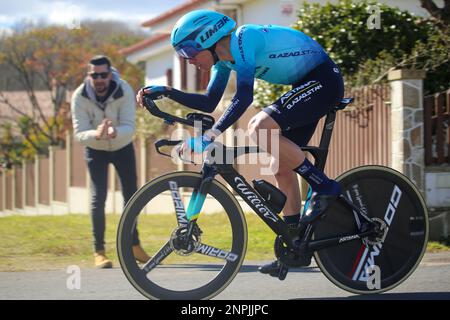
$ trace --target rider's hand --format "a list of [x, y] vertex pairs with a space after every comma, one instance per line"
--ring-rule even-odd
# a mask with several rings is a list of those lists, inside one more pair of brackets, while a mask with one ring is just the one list
[[170, 88], [166, 86], [148, 86], [141, 89], [136, 96], [136, 100], [139, 106], [143, 107], [143, 98], [144, 94], [153, 100], [157, 100], [162, 98], [166, 96], [167, 92], [170, 91]]
[[213, 142], [213, 140], [207, 136], [202, 135], [204, 136], [194, 137], [196, 138], [190, 138], [184, 141], [180, 148], [178, 149], [178, 153], [180, 157], [184, 154], [201, 153], [203, 153], [208, 146]]

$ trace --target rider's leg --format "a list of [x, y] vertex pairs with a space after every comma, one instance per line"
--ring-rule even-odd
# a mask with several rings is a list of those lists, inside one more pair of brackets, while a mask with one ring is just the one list
[[[270, 154], [274, 158], [275, 162], [278, 161], [278, 166], [282, 165], [291, 170], [299, 166], [305, 160], [305, 154], [294, 142], [281, 135], [281, 130], [279, 125], [265, 112], [258, 112], [250, 121], [248, 125], [249, 136], [264, 150]], [[275, 139], [264, 139], [264, 141], [260, 141], [259, 137], [270, 137], [275, 134]], [[278, 143], [278, 146], [272, 146], [272, 142]], [[261, 142], [266, 142], [263, 146]], [[266, 131], [265, 134], [261, 131]]]
[[[280, 165], [277, 160], [272, 157], [271, 164], [272, 172], [273, 172], [277, 183], [277, 187], [287, 196], [286, 203], [283, 209], [283, 220], [293, 229], [297, 228], [300, 220], [301, 200], [299, 185], [296, 173], [282, 163]], [[259, 267], [259, 272], [277, 277], [282, 280], [285, 276], [285, 274], [281, 274], [281, 267], [278, 261], [278, 259], [268, 264]]]
[[[302, 176], [310, 185], [314, 191], [320, 194], [337, 196], [340, 192], [339, 184], [329, 178], [322, 172], [316, 168], [309, 162], [301, 148], [293, 142], [280, 134], [280, 126], [266, 112], [260, 112], [251, 119], [248, 126], [250, 137], [257, 142], [260, 147], [271, 155], [288, 169], [293, 170]], [[266, 139], [260, 142], [259, 137], [271, 136], [276, 133], [276, 139]], [[279, 143], [278, 148], [271, 143]], [[271, 130], [271, 135], [267, 134], [267, 130]], [[264, 146], [260, 144], [267, 141]]]
[[[280, 126], [266, 113], [260, 111], [249, 123], [248, 128], [250, 136], [258, 144], [260, 148], [266, 151], [272, 155], [272, 161], [271, 166], [276, 178], [277, 184], [281, 191], [285, 193], [287, 199], [283, 212], [285, 222], [294, 227], [298, 226], [300, 221], [301, 201], [299, 186], [296, 173], [294, 169], [305, 163], [305, 155], [299, 146], [290, 140], [280, 134]], [[286, 275], [287, 269], [279, 260], [273, 262], [259, 267], [259, 272], [273, 276], [283, 280]], [[274, 140], [266, 139], [260, 141], [259, 137], [267, 137], [272, 135], [267, 133], [260, 135], [261, 130], [273, 130], [272, 133], [279, 133]], [[302, 257], [304, 266], [308, 266], [311, 262], [311, 254]], [[299, 230], [305, 230], [305, 227], [302, 223]], [[315, 123], [310, 128], [313, 132], [315, 128]], [[278, 147], [271, 144], [273, 143], [279, 143]], [[309, 140], [311, 134], [307, 134], [307, 140]], [[262, 145], [263, 141], [267, 141], [266, 145]]]
[[[271, 165], [272, 171], [274, 174], [277, 186], [286, 196], [286, 201], [285, 205], [283, 209], [283, 217], [293, 217], [285, 219], [287, 223], [291, 224], [295, 222], [292, 220], [296, 217], [299, 218], [301, 207], [301, 195], [298, 180], [296, 173], [283, 163], [279, 164], [277, 160], [272, 156]], [[298, 223], [297, 221], [294, 223]]]
[[[302, 228], [320, 216], [328, 204], [328, 199], [335, 199], [340, 190], [339, 183], [329, 179], [308, 160], [300, 147], [307, 145], [320, 119], [328, 113], [338, 104], [344, 93], [344, 85], [342, 76], [338, 67], [330, 59], [318, 66], [293, 85], [293, 88], [284, 94], [271, 105], [265, 108], [249, 122], [249, 131], [253, 139], [257, 141], [260, 148], [265, 150], [288, 169], [294, 171], [303, 177], [317, 194], [317, 197], [313, 192], [313, 197], [306, 213], [306, 219], [302, 216], [300, 223]], [[278, 145], [272, 146], [270, 139], [266, 145], [260, 145], [264, 141], [259, 141], [258, 137], [261, 130], [272, 130], [270, 137], [276, 132]]]

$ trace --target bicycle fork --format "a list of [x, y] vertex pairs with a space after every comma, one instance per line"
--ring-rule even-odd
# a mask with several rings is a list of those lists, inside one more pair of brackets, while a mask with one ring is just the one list
[[202, 172], [202, 178], [199, 186], [194, 189], [186, 211], [186, 217], [188, 222], [187, 226], [186, 241], [188, 242], [191, 237], [193, 233], [196, 222], [200, 214], [210, 188], [212, 182], [214, 178], [217, 173], [214, 169], [208, 166], [204, 166]]

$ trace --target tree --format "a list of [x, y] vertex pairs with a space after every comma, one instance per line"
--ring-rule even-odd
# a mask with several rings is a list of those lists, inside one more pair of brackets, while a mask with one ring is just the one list
[[[410, 53], [416, 42], [421, 40], [425, 40], [427, 35], [427, 25], [420, 24], [421, 19], [405, 11], [372, 1], [365, 0], [361, 1], [342, 0], [337, 4], [328, 3], [323, 6], [305, 3], [298, 16], [298, 22], [292, 27], [304, 32], [320, 43], [329, 54], [331, 58], [337, 62], [346, 75], [351, 75], [357, 71], [360, 64], [370, 59], [375, 59], [381, 51], [391, 52], [396, 58], [400, 58], [406, 53]], [[368, 28], [369, 19], [373, 13], [370, 9], [371, 5], [375, 5], [379, 10], [381, 21], [379, 28]]]
[[447, 29], [450, 24], [450, 0], [444, 0], [444, 7], [441, 8], [437, 6], [433, 0], [419, 0], [421, 5], [424, 9], [428, 11], [432, 18], [432, 20], [435, 20], [438, 25], [442, 28]]
[[[83, 45], [83, 39], [89, 35], [85, 30], [77, 29], [71, 30], [61, 27], [50, 27], [41, 29], [36, 29], [2, 39], [2, 46], [0, 54], [0, 63], [6, 65], [15, 72], [16, 77], [15, 81], [19, 83], [26, 93], [31, 106], [30, 112], [25, 111], [23, 107], [10, 100], [4, 92], [0, 91], [0, 101], [17, 115], [16, 122], [25, 140], [36, 153], [45, 153], [47, 145], [57, 145], [63, 142], [62, 133], [65, 129], [61, 117], [65, 112], [63, 108], [67, 108], [66, 98], [67, 90], [73, 88], [83, 77], [79, 72], [88, 57], [88, 49]], [[48, 118], [45, 112], [42, 103], [37, 97], [36, 92], [40, 89], [44, 89], [48, 92], [51, 103], [51, 114]]]
[[3, 169], [9, 169], [13, 164], [17, 164], [21, 163], [22, 158], [21, 154], [24, 148], [22, 141], [14, 134], [12, 126], [10, 123], [4, 123], [0, 125], [0, 148], [2, 151], [0, 154], [0, 171]]
[[[144, 79], [143, 69], [127, 62], [125, 57], [118, 53], [119, 49], [130, 40], [119, 33], [105, 39], [95, 35], [94, 27], [88, 28], [72, 29], [56, 26], [45, 26], [37, 28], [25, 29], [10, 36], [0, 39], [0, 64], [4, 70], [8, 70], [9, 77], [2, 85], [0, 92], [0, 102], [10, 110], [16, 116], [6, 119], [0, 110], [0, 117], [15, 124], [22, 136], [24, 148], [21, 153], [24, 158], [29, 158], [38, 153], [47, 153], [48, 145], [60, 145], [64, 143], [66, 130], [71, 127], [70, 116], [70, 106], [67, 100], [67, 94], [72, 91], [83, 81], [86, 74], [86, 65], [90, 58], [97, 54], [107, 54], [111, 59], [112, 63], [118, 70], [122, 77], [130, 83], [134, 89], [141, 87]], [[10, 88], [24, 90], [32, 109], [28, 111], [20, 105], [8, 98], [6, 92]], [[52, 104], [50, 117], [45, 111], [41, 101], [37, 97], [36, 92], [43, 90], [48, 94]]]
[[431, 17], [427, 19], [422, 19], [418, 21], [419, 24], [427, 26], [426, 31], [426, 38], [420, 41], [416, 41], [415, 45], [409, 54], [405, 54], [399, 58], [394, 56], [391, 52], [384, 50], [376, 59], [367, 61], [361, 65], [355, 78], [359, 84], [380, 82], [386, 79], [388, 72], [395, 69], [402, 68], [422, 69], [428, 73], [424, 84], [425, 94], [429, 94], [448, 89], [450, 82], [450, 75], [448, 71], [450, 68], [450, 21], [448, 12], [450, 11], [450, 2], [446, 1], [443, 8], [439, 8], [432, 0], [420, 0], [422, 6], [429, 12]]
[[436, 5], [433, 0], [420, 0], [421, 6], [429, 12], [431, 16], [430, 22], [437, 27], [432, 29], [428, 42], [424, 44], [419, 44], [415, 49], [418, 55], [421, 54], [425, 57], [422, 68], [428, 71], [427, 78], [425, 82], [425, 93], [431, 93], [448, 89], [450, 82], [450, 73], [447, 71], [450, 70], [450, 0], [444, 0], [444, 6], [441, 8]]
[[94, 44], [98, 44], [107, 43], [124, 47], [130, 46], [150, 35], [149, 33], [141, 30], [135, 30], [130, 27], [125, 23], [121, 21], [111, 20], [84, 20], [81, 24], [82, 27], [92, 32], [92, 36], [90, 40]]
[[[171, 127], [159, 118], [151, 115], [147, 110], [139, 107], [137, 111], [136, 132], [142, 135], [147, 138], [157, 138], [162, 134], [167, 133], [167, 130]], [[156, 103], [160, 109], [167, 113], [184, 117], [189, 113], [193, 112], [192, 110], [174, 101], [167, 98], [156, 101]]]
[[90, 32], [91, 35], [89, 39], [90, 47], [94, 49], [92, 51], [100, 52], [110, 57], [115, 68], [119, 70], [121, 77], [127, 81], [133, 88], [136, 91], [141, 88], [144, 82], [144, 67], [142, 63], [134, 64], [129, 63], [126, 59], [126, 56], [119, 54], [120, 49], [130, 46], [142, 40], [148, 35], [144, 32], [139, 30], [134, 30], [124, 23], [119, 21], [111, 20], [103, 20], [99, 21], [95, 20], [82, 21], [82, 27]]

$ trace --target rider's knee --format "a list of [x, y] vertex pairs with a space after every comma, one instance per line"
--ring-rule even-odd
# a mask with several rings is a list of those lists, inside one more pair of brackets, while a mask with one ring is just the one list
[[258, 133], [262, 126], [261, 125], [261, 121], [255, 116], [249, 121], [247, 129], [250, 135], [251, 136]]
[[265, 119], [258, 114], [257, 114], [249, 121], [247, 129], [250, 136], [250, 137], [255, 138], [257, 139], [261, 132], [261, 130], [265, 130], [268, 129]]
[[276, 179], [276, 180], [280, 181], [281, 180], [288, 181], [286, 180], [291, 180], [294, 175], [293, 174], [294, 172], [286, 166], [281, 165], [277, 162], [276, 161], [272, 161], [271, 164], [271, 171], [273, 172]]

